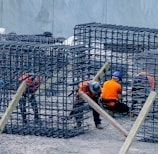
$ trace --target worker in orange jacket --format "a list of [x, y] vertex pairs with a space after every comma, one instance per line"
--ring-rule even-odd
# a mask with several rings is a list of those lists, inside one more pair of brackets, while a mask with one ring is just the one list
[[[100, 97], [101, 91], [101, 87], [99, 83], [100, 82], [92, 81], [83, 81], [85, 82], [81, 82], [78, 86], [79, 86], [77, 90], [76, 91], [76, 102], [74, 104], [72, 112], [71, 110], [70, 116], [74, 114], [75, 114], [76, 122], [77, 122], [77, 126], [81, 126], [82, 124], [83, 112], [83, 108], [82, 108], [85, 102], [84, 101], [79, 95], [80, 90], [81, 91], [85, 93], [92, 99], [97, 103], [98, 103]], [[99, 113], [97, 112], [93, 109], [92, 108], [93, 114], [93, 118], [96, 128], [101, 129], [103, 129], [103, 126], [101, 125], [101, 121]]]
[[23, 123], [27, 124], [26, 114], [27, 116], [26, 111], [26, 104], [27, 98], [28, 100], [31, 104], [32, 108], [34, 112], [35, 123], [36, 122], [40, 121], [39, 120], [38, 110], [37, 103], [35, 97], [35, 93], [40, 84], [43, 80], [43, 78], [35, 76], [33, 73], [26, 73], [24, 74], [23, 75], [19, 77], [18, 82], [19, 80], [19, 85], [24, 81], [25, 81], [27, 86], [23, 93], [21, 98], [19, 102], [20, 104], [20, 108], [22, 115]]
[[120, 72], [118, 71], [117, 71], [112, 74], [112, 79], [109, 80], [104, 82], [103, 86], [102, 93], [101, 101], [104, 108], [109, 110], [111, 111], [115, 111], [121, 113], [127, 112], [128, 114], [129, 108], [127, 105], [127, 104], [122, 103], [122, 87], [120, 83], [118, 82], [122, 80], [122, 76]]
[[[134, 115], [133, 112], [134, 106], [136, 103], [137, 105], [140, 98], [142, 104], [144, 104], [145, 101], [148, 95], [147, 92], [151, 90], [155, 90], [155, 82], [154, 77], [147, 72], [141, 72], [137, 73], [134, 77], [131, 85], [132, 87], [132, 102], [130, 112], [131, 117], [135, 116]], [[144, 93], [144, 94], [141, 93], [145, 92]]]

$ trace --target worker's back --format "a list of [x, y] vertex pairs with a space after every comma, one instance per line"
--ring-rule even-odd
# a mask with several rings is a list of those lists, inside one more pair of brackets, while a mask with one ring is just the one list
[[43, 80], [43, 78], [35, 76], [34, 74], [30, 73], [27, 73], [23, 74], [23, 75], [19, 77], [18, 82], [19, 80], [19, 86], [23, 81], [27, 81], [26, 82], [27, 87], [24, 92], [27, 93], [34, 93], [37, 89], [39, 86], [40, 82], [44, 81]]

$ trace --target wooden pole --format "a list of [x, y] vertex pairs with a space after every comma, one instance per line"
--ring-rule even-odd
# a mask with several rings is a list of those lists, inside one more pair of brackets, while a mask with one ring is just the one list
[[101, 68], [98, 72], [93, 79], [93, 81], [99, 81], [99, 79], [101, 79], [104, 75], [105, 73], [109, 68], [110, 67], [108, 62], [106, 62]]
[[19, 87], [15, 95], [10, 103], [3, 116], [2, 115], [2, 119], [0, 121], [0, 132], [1, 134], [10, 116], [17, 105], [23, 93], [26, 88], [26, 83], [24, 80], [23, 82]]
[[[64, 75], [63, 71], [60, 70], [58, 74], [58, 78], [56, 77], [49, 78], [48, 80], [40, 84], [39, 88], [38, 89], [35, 93], [35, 95], [38, 95], [44, 93], [45, 91], [46, 90], [50, 88], [52, 83], [56, 83], [60, 77], [64, 76]], [[103, 77], [106, 72], [109, 68], [110, 67], [108, 62], [106, 62], [100, 69], [95, 76], [92, 81], [97, 81]], [[69, 97], [73, 92], [68, 95]]]
[[91, 107], [103, 117], [109, 121], [113, 126], [121, 132], [121, 134], [123, 134], [126, 138], [128, 135], [128, 133], [120, 126], [122, 125], [119, 125], [115, 119], [111, 117], [108, 113], [105, 112], [107, 111], [105, 111], [95, 102], [87, 95], [83, 92], [79, 92], [80, 97], [82, 97]]
[[121, 149], [120, 150], [119, 154], [126, 154], [132, 142], [132, 141], [140, 127], [144, 120], [146, 116], [149, 111], [149, 110], [155, 99], [157, 94], [155, 91], [151, 91], [144, 105], [143, 106], [143, 107], [140, 112], [134, 124], [133, 125], [133, 126], [130, 131], [129, 134], [126, 139]]

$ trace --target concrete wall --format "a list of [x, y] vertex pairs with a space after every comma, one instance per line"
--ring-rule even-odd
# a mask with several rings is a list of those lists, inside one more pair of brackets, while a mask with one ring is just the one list
[[93, 22], [97, 22], [122, 25], [143, 27], [156, 28], [158, 27], [158, 22], [157, 18], [158, 6], [157, 0], [96, 0], [37, 0], [0, 0], [0, 27], [4, 27], [6, 29], [6, 33], [12, 32], [16, 32], [18, 34], [37, 34], [45, 32], [43, 31], [48, 31], [53, 32], [55, 37], [68, 37], [73, 35], [73, 29], [76, 24], [79, 24]]

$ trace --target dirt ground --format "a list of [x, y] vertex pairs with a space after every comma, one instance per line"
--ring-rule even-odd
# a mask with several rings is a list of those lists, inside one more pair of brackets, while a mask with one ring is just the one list
[[[0, 154], [118, 154], [125, 140], [125, 137], [108, 121], [102, 118], [102, 124], [104, 125], [104, 129], [103, 130], [99, 130], [94, 127], [94, 124], [92, 119], [89, 120], [89, 121], [91, 125], [90, 130], [84, 134], [71, 138], [67, 139], [56, 138], [52, 138], [36, 136], [29, 136], [15, 135], [1, 134], [0, 139]], [[158, 149], [158, 144], [156, 143], [149, 143], [141, 141], [136, 137], [135, 137], [128, 151], [128, 154], [155, 154]], [[135, 120], [131, 120], [128, 116], [125, 117], [116, 117], [116, 120], [128, 133]]]

